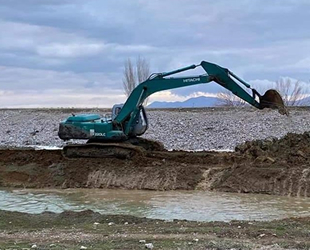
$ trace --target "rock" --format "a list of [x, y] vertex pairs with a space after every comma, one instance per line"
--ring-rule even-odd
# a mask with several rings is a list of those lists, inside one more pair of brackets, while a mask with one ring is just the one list
[[147, 243], [146, 245], [145, 243], [145, 248], [149, 249], [153, 249], [154, 247], [152, 243]]
[[266, 161], [268, 161], [272, 163], [274, 163], [276, 160], [271, 157], [266, 157]]
[[307, 158], [305, 154], [300, 150], [299, 149], [296, 153], [297, 155], [302, 157], [306, 159]]
[[267, 156], [258, 156], [255, 160], [254, 162], [257, 163], [261, 163], [265, 162], [274, 163], [276, 160], [271, 157]]

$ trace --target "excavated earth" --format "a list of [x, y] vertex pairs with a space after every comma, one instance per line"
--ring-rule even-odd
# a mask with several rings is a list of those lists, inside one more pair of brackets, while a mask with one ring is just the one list
[[67, 158], [63, 156], [61, 150], [37, 150], [25, 148], [0, 149], [0, 186], [5, 187], [43, 188], [47, 187], [68, 188], [82, 187], [87, 188], [114, 188], [160, 190], [190, 190], [194, 189], [233, 192], [258, 193], [305, 197], [310, 197], [310, 132], [299, 134], [290, 133], [279, 139], [258, 140], [244, 143], [236, 147], [235, 152], [216, 152], [154, 151], [128, 159], [107, 158], [103, 159], [97, 158]]

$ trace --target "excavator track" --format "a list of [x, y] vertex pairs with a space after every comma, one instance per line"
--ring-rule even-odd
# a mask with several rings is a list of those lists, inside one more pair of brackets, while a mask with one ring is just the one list
[[132, 138], [124, 142], [118, 143], [112, 143], [102, 142], [94, 140], [89, 140], [87, 144], [73, 144], [64, 146], [62, 153], [67, 158], [111, 158], [126, 159], [130, 159], [137, 156], [145, 156], [147, 152], [159, 152], [166, 151], [162, 143], [155, 141], [146, 139], [139, 137], [135, 137], [137, 138]]
[[108, 158], [129, 159], [138, 156], [142, 156], [144, 149], [140, 147], [129, 144], [121, 143], [90, 143], [86, 144], [82, 144], [66, 145], [63, 149], [63, 155], [68, 158]]
[[140, 137], [134, 137], [136, 138], [131, 138], [126, 142], [131, 144], [142, 148], [147, 151], [166, 151], [163, 144], [161, 142], [153, 140], [147, 139]]

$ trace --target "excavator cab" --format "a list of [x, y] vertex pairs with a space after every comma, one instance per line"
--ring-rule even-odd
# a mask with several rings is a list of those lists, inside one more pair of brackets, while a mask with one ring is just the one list
[[[148, 128], [148, 120], [146, 112], [143, 106], [144, 105], [140, 105], [138, 109], [139, 109], [132, 125], [131, 132], [131, 136], [139, 136], [145, 133], [145, 132]], [[112, 109], [112, 120], [115, 120], [116, 116], [117, 117], [124, 105], [125, 104], [115, 104]]]
[[112, 108], [112, 120], [114, 120], [120, 112], [124, 104], [123, 103], [121, 104], [115, 104]]

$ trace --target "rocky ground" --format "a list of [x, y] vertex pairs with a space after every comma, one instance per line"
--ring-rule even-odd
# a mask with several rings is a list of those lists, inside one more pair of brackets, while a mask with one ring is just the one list
[[[188, 150], [201, 150], [226, 149], [233, 150], [237, 144], [257, 139], [264, 139], [270, 137], [281, 137], [290, 132], [301, 133], [310, 129], [310, 108], [296, 108], [290, 111], [290, 117], [280, 115], [276, 110], [257, 110], [253, 108], [219, 108], [171, 110], [147, 110], [150, 124], [149, 128], [143, 137], [161, 141], [167, 149]], [[57, 137], [58, 123], [73, 113], [98, 113], [102, 115], [109, 112], [108, 110], [78, 110], [72, 109], [10, 110], [2, 109], [0, 112], [0, 146], [46, 145], [49, 146], [62, 146], [64, 143]]]
[[102, 215], [91, 211], [75, 212], [65, 212], [58, 214], [47, 212], [36, 215], [32, 215], [15, 212], [0, 211], [0, 249], [19, 249], [28, 250], [33, 249], [70, 250], [79, 249], [106, 250], [115, 249], [125, 250], [150, 249], [159, 249], [170, 250], [174, 249], [187, 250], [191, 249], [202, 250], [222, 250], [226, 249], [233, 250], [246, 249], [263, 250], [310, 249], [310, 217], [288, 219], [268, 222], [248, 221], [233, 221], [228, 223], [220, 222], [193, 222], [181, 220], [167, 221], [116, 215]]

